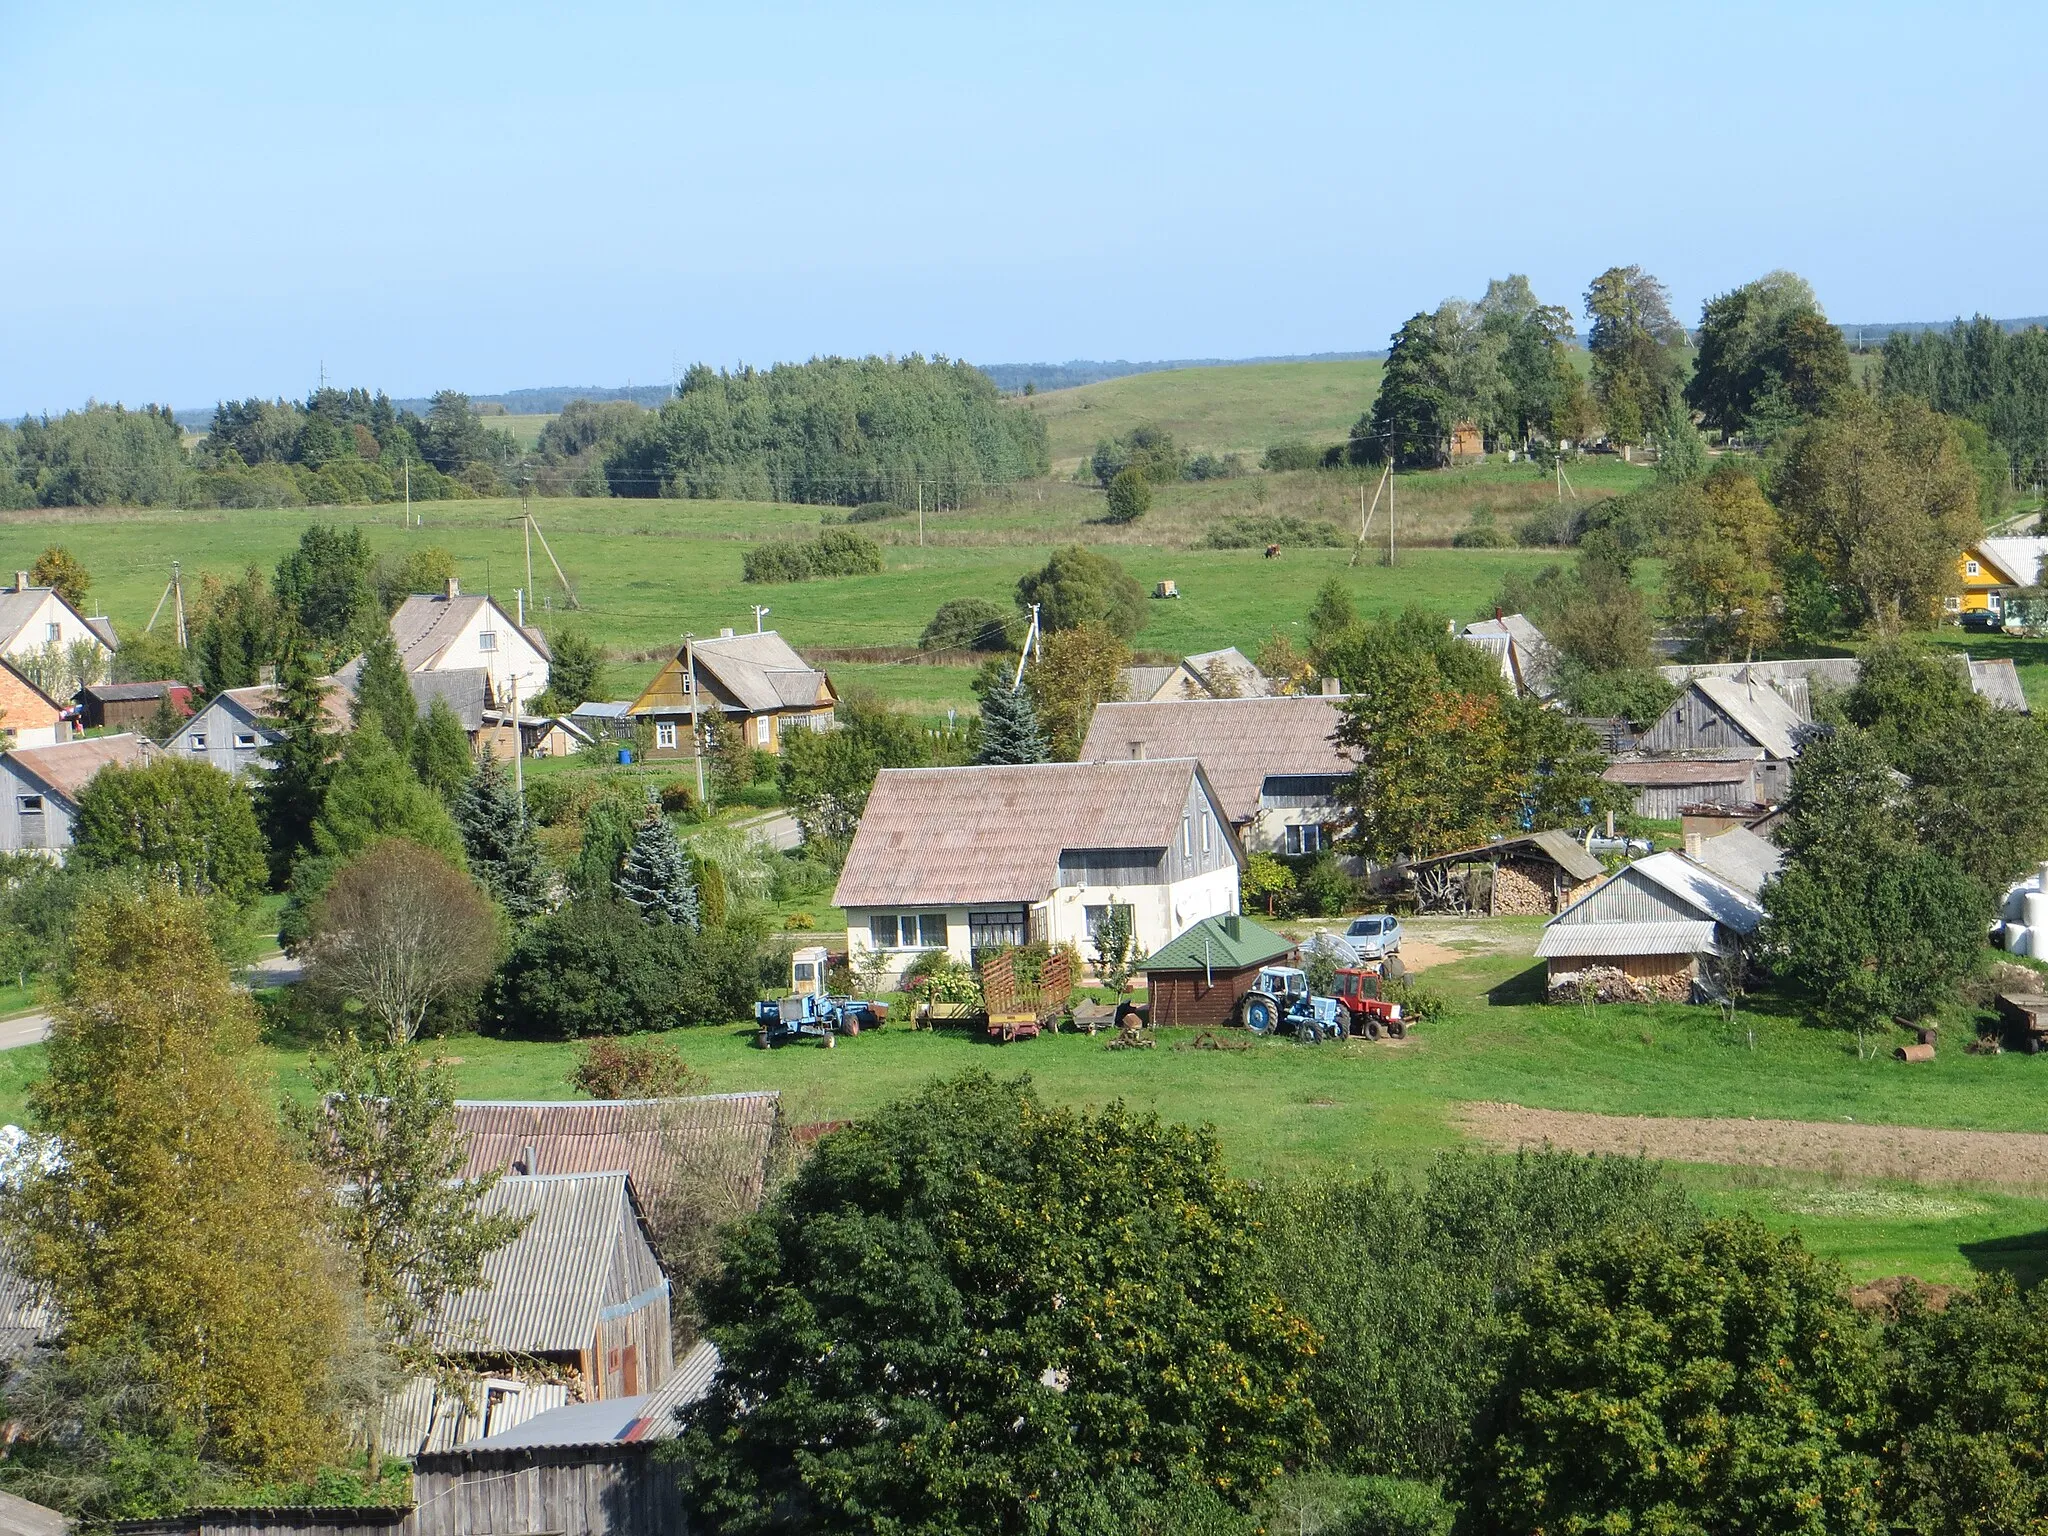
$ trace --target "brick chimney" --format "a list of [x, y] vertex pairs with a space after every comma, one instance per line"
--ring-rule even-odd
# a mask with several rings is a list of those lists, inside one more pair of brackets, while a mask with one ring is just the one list
[[1703, 850], [1704, 834], [1697, 832], [1692, 832], [1685, 835], [1684, 844], [1684, 851], [1687, 858], [1696, 861], [1700, 860]]
[[15, 588], [17, 592], [24, 592], [30, 590], [30, 573], [26, 570], [16, 570], [15, 575]]
[[1321, 679], [1321, 696], [1328, 698], [1341, 696], [1342, 688], [1340, 678], [1326, 676]]
[[1146, 742], [1142, 740], [1133, 740], [1128, 743], [1130, 761], [1143, 761], [1147, 760], [1148, 747]]

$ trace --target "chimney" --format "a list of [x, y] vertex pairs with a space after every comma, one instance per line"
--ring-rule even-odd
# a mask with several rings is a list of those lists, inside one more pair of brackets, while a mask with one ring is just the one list
[[1331, 676], [1321, 678], [1321, 695], [1327, 698], [1340, 697], [1342, 690], [1341, 679]]
[[1685, 835], [1685, 845], [1684, 849], [1686, 857], [1696, 862], [1700, 859], [1703, 849], [1704, 835], [1698, 832], [1690, 832]]
[[1239, 916], [1233, 913], [1223, 917], [1222, 926], [1226, 935], [1233, 940], [1240, 938], [1241, 934], [1241, 928]]
[[60, 744], [68, 742], [73, 738], [73, 722], [69, 715], [60, 715], [55, 723], [54, 740]]
[[258, 683], [262, 686], [275, 686], [277, 679], [277, 670], [275, 664], [265, 664], [259, 667]]
[[720, 634], [720, 639], [726, 639], [734, 638], [735, 632], [733, 628], [729, 626], [721, 627]]
[[1147, 761], [1147, 743], [1142, 740], [1133, 740], [1128, 743], [1129, 757], [1132, 761]]
[[452, 600], [460, 595], [459, 579], [455, 576], [451, 575], [446, 578], [443, 597], [448, 600]]
[[26, 570], [16, 570], [15, 575], [15, 588], [17, 592], [24, 592], [30, 589], [30, 573]]

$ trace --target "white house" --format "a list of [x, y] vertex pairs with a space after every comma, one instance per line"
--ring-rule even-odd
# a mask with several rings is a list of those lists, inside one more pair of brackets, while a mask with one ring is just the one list
[[978, 948], [1040, 940], [1075, 943], [1092, 960], [1092, 933], [1113, 905], [1130, 908], [1138, 950], [1152, 952], [1205, 916], [1237, 913], [1243, 853], [1224, 807], [1199, 761], [1183, 759], [885, 770], [878, 775], [833, 900], [848, 913], [850, 959], [857, 965], [873, 950], [887, 952], [897, 975], [924, 949], [941, 949], [966, 962]]
[[1079, 757], [1088, 762], [1198, 757], [1244, 848], [1281, 854], [1313, 854], [1329, 847], [1347, 818], [1341, 803], [1341, 787], [1356, 765], [1333, 739], [1341, 719], [1335, 698], [1322, 696], [1195, 698], [1101, 704], [1095, 711]]
[[1500, 668], [1503, 681], [1519, 695], [1548, 698], [1555, 690], [1554, 679], [1557, 659], [1555, 652], [1536, 625], [1524, 615], [1516, 613], [1465, 624], [1458, 638], [1493, 655]]
[[48, 746], [18, 748], [0, 755], [0, 852], [46, 851], [59, 855], [71, 845], [79, 795], [100, 769], [112, 765], [131, 767], [148, 762], [160, 752], [147, 738], [133, 733], [80, 739]]
[[0, 655], [18, 663], [65, 651], [78, 642], [88, 642], [101, 653], [101, 676], [119, 644], [117, 634], [108, 618], [82, 616], [54, 588], [30, 586], [28, 571], [16, 571], [14, 587], [0, 591]]
[[509, 710], [513, 705], [515, 689], [522, 708], [548, 687], [551, 655], [540, 629], [520, 624], [490, 597], [462, 594], [457, 579], [450, 577], [441, 593], [408, 596], [389, 620], [390, 633], [408, 674], [481, 671], [487, 683], [486, 707]]

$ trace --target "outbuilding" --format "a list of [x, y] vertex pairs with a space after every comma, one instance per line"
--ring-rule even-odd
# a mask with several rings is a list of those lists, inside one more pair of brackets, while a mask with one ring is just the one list
[[1291, 939], [1235, 914], [1205, 918], [1151, 955], [1141, 966], [1148, 985], [1151, 1024], [1163, 1027], [1219, 1026], [1231, 1022], [1239, 1000], [1251, 990], [1263, 966], [1296, 963], [1298, 948]]
[[1414, 890], [1418, 911], [1425, 914], [1534, 915], [1560, 912], [1606, 874], [1606, 866], [1565, 831], [1549, 829], [1413, 860], [1404, 871]]
[[1693, 996], [1694, 984], [1714, 962], [1737, 963], [1744, 944], [1754, 935], [1765, 916], [1758, 893], [1744, 886], [1767, 879], [1776, 850], [1746, 831], [1726, 834], [1745, 841], [1727, 850], [1724, 875], [1676, 852], [1657, 853], [1628, 865], [1571, 905], [1545, 926], [1535, 954], [1547, 962], [1548, 984], [1552, 998], [1577, 998], [1589, 992], [1599, 1001], [1638, 1000], [1685, 1001]]
[[149, 726], [167, 696], [181, 718], [190, 714], [192, 690], [187, 684], [169, 680], [88, 684], [77, 695], [80, 726], [85, 729], [119, 729]]

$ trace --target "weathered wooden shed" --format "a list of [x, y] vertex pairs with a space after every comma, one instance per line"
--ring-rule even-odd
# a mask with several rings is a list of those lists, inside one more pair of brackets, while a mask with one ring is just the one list
[[82, 688], [76, 697], [80, 712], [79, 724], [85, 729], [115, 729], [147, 728], [167, 695], [182, 717], [191, 713], [192, 688], [185, 684], [168, 680], [124, 683], [95, 683]]
[[1679, 819], [1687, 807], [1705, 805], [1748, 805], [1757, 803], [1759, 771], [1763, 756], [1761, 749], [1741, 748], [1718, 755], [1675, 758], [1629, 757], [1610, 763], [1603, 773], [1604, 781], [1631, 789], [1635, 795], [1634, 814], [1660, 820]]
[[1410, 862], [1405, 872], [1415, 891], [1418, 911], [1425, 913], [1474, 913], [1486, 915], [1533, 915], [1559, 912], [1606, 874], [1606, 866], [1563, 830], [1545, 830], [1443, 853]]
[[1731, 677], [1696, 677], [1639, 740], [1638, 749], [1643, 755], [1699, 759], [1739, 751], [1759, 753], [1752, 801], [1778, 802], [1789, 792], [1792, 763], [1799, 751], [1799, 734], [1808, 723], [1777, 689], [1765, 682]]
[[[1566, 992], [1588, 971], [1618, 972], [1628, 983], [1618, 997], [1686, 1001], [1706, 959], [1734, 954], [1760, 925], [1764, 912], [1756, 895], [1735, 882], [1748, 876], [1726, 877], [1675, 852], [1662, 852], [1630, 864], [1567, 907], [1545, 926], [1535, 954], [1546, 961], [1553, 996]], [[1762, 843], [1746, 833], [1730, 834]]]
[[1298, 947], [1289, 939], [1239, 915], [1205, 917], [1157, 951], [1141, 967], [1147, 979], [1151, 1025], [1162, 1027], [1218, 1026], [1230, 1022], [1240, 999], [1251, 989], [1262, 966], [1296, 963]]

